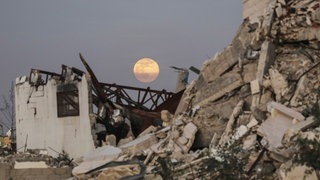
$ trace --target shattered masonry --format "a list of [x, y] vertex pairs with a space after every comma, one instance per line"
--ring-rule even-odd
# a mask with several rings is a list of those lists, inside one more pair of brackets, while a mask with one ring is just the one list
[[[46, 72], [51, 78], [38, 78], [42, 72], [33, 70], [29, 80], [25, 77], [19, 78], [16, 83], [17, 135], [17, 148], [25, 146], [32, 147], [41, 144], [45, 150], [49, 146], [59, 151], [65, 151], [72, 157], [81, 157], [72, 160], [74, 179], [86, 179], [90, 178], [105, 179], [128, 177], [135, 179], [232, 179], [319, 179], [320, 169], [320, 127], [320, 107], [319, 103], [320, 93], [320, 2], [312, 0], [243, 0], [243, 22], [230, 45], [210, 59], [203, 63], [198, 78], [189, 84], [185, 90], [171, 96], [172, 100], [180, 103], [166, 110], [170, 103], [164, 103], [152, 112], [137, 106], [132, 102], [127, 106], [106, 100], [107, 92], [100, 89], [99, 84], [93, 73], [86, 67], [89, 74], [65, 68], [63, 78], [53, 73]], [[127, 130], [122, 134], [112, 133], [120, 124]], [[92, 104], [99, 108], [96, 114], [92, 112]], [[46, 107], [53, 107], [52, 111], [41, 111]], [[97, 141], [100, 137], [101, 147], [97, 147]], [[57, 121], [57, 113], [64, 117]], [[53, 137], [46, 137], [47, 133], [57, 135]], [[100, 135], [96, 137], [97, 132], [108, 132]], [[40, 132], [30, 132], [31, 128]], [[21, 103], [28, 103], [23, 107]]]

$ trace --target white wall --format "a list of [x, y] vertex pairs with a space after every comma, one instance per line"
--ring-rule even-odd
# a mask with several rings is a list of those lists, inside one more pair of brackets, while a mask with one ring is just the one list
[[[59, 152], [65, 151], [67, 153], [73, 158], [77, 158], [94, 149], [94, 143], [91, 132], [89, 113], [90, 113], [88, 98], [89, 93], [88, 90], [88, 83], [84, 75], [81, 81], [76, 84], [79, 91], [80, 116], [74, 116], [59, 118], [57, 116], [57, 100], [56, 95], [57, 85], [61, 82], [54, 79], [49, 80], [47, 84], [39, 87], [37, 92], [35, 88], [30, 86], [26, 78], [17, 78], [15, 90], [16, 120], [17, 148], [22, 148], [18, 150], [23, 152], [26, 143], [28, 149], [47, 149], [50, 155], [57, 156], [57, 153], [50, 149], [51, 148]], [[29, 94], [31, 94], [30, 100], [29, 98]], [[29, 99], [29, 103], [27, 103], [28, 99]]]

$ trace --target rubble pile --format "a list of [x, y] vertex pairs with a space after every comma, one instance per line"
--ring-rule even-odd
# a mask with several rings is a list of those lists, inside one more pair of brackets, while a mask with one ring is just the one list
[[72, 161], [74, 160], [69, 158], [68, 154], [63, 153], [59, 153], [59, 156], [55, 157], [49, 156], [46, 150], [38, 150], [40, 149], [34, 150], [29, 149], [25, 152], [21, 152], [14, 154], [8, 155], [0, 158], [0, 163], [3, 164], [7, 164], [11, 167], [19, 169], [21, 165], [25, 164], [27, 165], [23, 168], [31, 168], [32, 164], [36, 165], [38, 163], [39, 164], [40, 163], [43, 167], [47, 168], [51, 167], [53, 168], [72, 167], [75, 165]]
[[[84, 155], [82, 159], [75, 161], [80, 165], [73, 169], [73, 174], [80, 179], [85, 179], [97, 175], [96, 171], [101, 172], [105, 176], [111, 178], [116, 178], [119, 176], [107, 165], [117, 162], [122, 162], [117, 166], [113, 166], [118, 169], [120, 165], [129, 165], [123, 162], [126, 162], [133, 164], [133, 161], [138, 166], [142, 166], [140, 169], [148, 165], [146, 170], [147, 174], [151, 174], [151, 170], [162, 173], [162, 169], [159, 170], [159, 159], [166, 159], [169, 157], [177, 162], [190, 162], [199, 156], [199, 152], [192, 154], [188, 154], [188, 153], [194, 142], [195, 135], [197, 131], [197, 127], [191, 122], [191, 118], [184, 115], [182, 115], [174, 119], [167, 119], [168, 126], [161, 129], [151, 126], [143, 132], [135, 139], [126, 143], [119, 142], [117, 147], [108, 145], [98, 148], [93, 152]], [[143, 165], [139, 164], [139, 161], [134, 161], [134, 159], [141, 161]]]
[[[137, 138], [126, 143], [121, 143], [118, 147], [106, 146], [99, 148], [94, 152], [85, 155], [73, 170], [73, 174], [80, 179], [94, 177], [101, 179], [115, 175], [119, 175], [121, 170], [133, 173], [124, 173], [123, 177], [170, 179], [192, 179], [196, 178], [213, 179], [286, 179], [298, 178], [319, 179], [320, 167], [319, 158], [320, 140], [320, 107], [319, 103], [320, 93], [320, 35], [320, 2], [311, 0], [302, 1], [290, 0], [270, 0], [269, 6], [265, 10], [264, 16], [259, 18], [259, 22], [252, 22], [246, 18], [230, 45], [203, 64], [198, 78], [187, 87], [174, 116], [167, 112], [161, 113], [164, 128], [156, 127], [150, 127]], [[127, 162], [126, 166], [136, 164], [122, 169], [113, 162]]]

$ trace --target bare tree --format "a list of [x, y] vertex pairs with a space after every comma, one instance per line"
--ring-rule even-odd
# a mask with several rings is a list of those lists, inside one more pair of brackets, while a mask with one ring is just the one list
[[2, 98], [2, 100], [0, 102], [0, 113], [1, 111], [0, 118], [0, 129], [2, 126], [2, 131], [8, 130], [10, 129], [12, 130], [11, 137], [12, 138], [14, 138], [15, 124], [15, 109], [14, 85], [12, 81], [10, 92], [9, 90], [9, 97], [3, 95]]

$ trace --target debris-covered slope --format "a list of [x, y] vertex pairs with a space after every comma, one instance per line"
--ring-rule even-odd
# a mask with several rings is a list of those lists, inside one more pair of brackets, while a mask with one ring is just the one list
[[[270, 171], [262, 176], [289, 178], [290, 175], [281, 174], [277, 177], [274, 173], [280, 170], [280, 165], [286, 166], [289, 160], [301, 159], [300, 153], [304, 153], [296, 141], [301, 140], [300, 136], [306, 136], [303, 131], [309, 135], [313, 136], [311, 141], [316, 143], [314, 151], [318, 151], [319, 143], [317, 127], [319, 126], [319, 97], [320, 46], [320, 1], [285, 1], [280, 0], [271, 2], [265, 12], [264, 16], [259, 18], [260, 22], [252, 22], [248, 19], [245, 19], [233, 41], [223, 52], [217, 54], [203, 64], [199, 78], [188, 87], [179, 106], [177, 114], [187, 112], [193, 109], [198, 109], [192, 120], [199, 128], [193, 148], [201, 148], [211, 146], [212, 153], [219, 151], [226, 148], [234, 152], [234, 142], [242, 151], [250, 149], [249, 164], [245, 178], [254, 171], [257, 175], [259, 168], [259, 162], [263, 166], [272, 164]], [[312, 154], [311, 159], [315, 162], [319, 161], [319, 154]], [[319, 166], [315, 166], [314, 162], [311, 167], [319, 170]], [[289, 165], [288, 169], [295, 168]]]
[[[199, 105], [201, 109], [195, 118], [195, 122], [200, 126], [200, 134], [198, 137], [198, 147], [207, 146], [213, 133], [210, 123], [220, 121], [220, 125], [226, 123], [224, 120], [228, 119], [231, 111], [240, 99], [246, 99], [245, 111], [266, 111], [266, 103], [273, 100], [297, 108], [300, 112], [316, 100], [311, 98], [316, 94], [311, 92], [318, 87], [319, 82], [317, 77], [319, 58], [319, 3], [315, 1], [300, 3], [293, 1], [285, 3], [273, 1], [266, 14], [259, 22], [252, 23], [245, 19], [232, 43], [223, 52], [216, 54], [213, 58], [208, 60], [203, 64], [199, 78], [189, 86], [179, 106], [177, 114], [189, 110], [191, 107]], [[308, 23], [302, 23], [301, 21], [308, 21]]]

